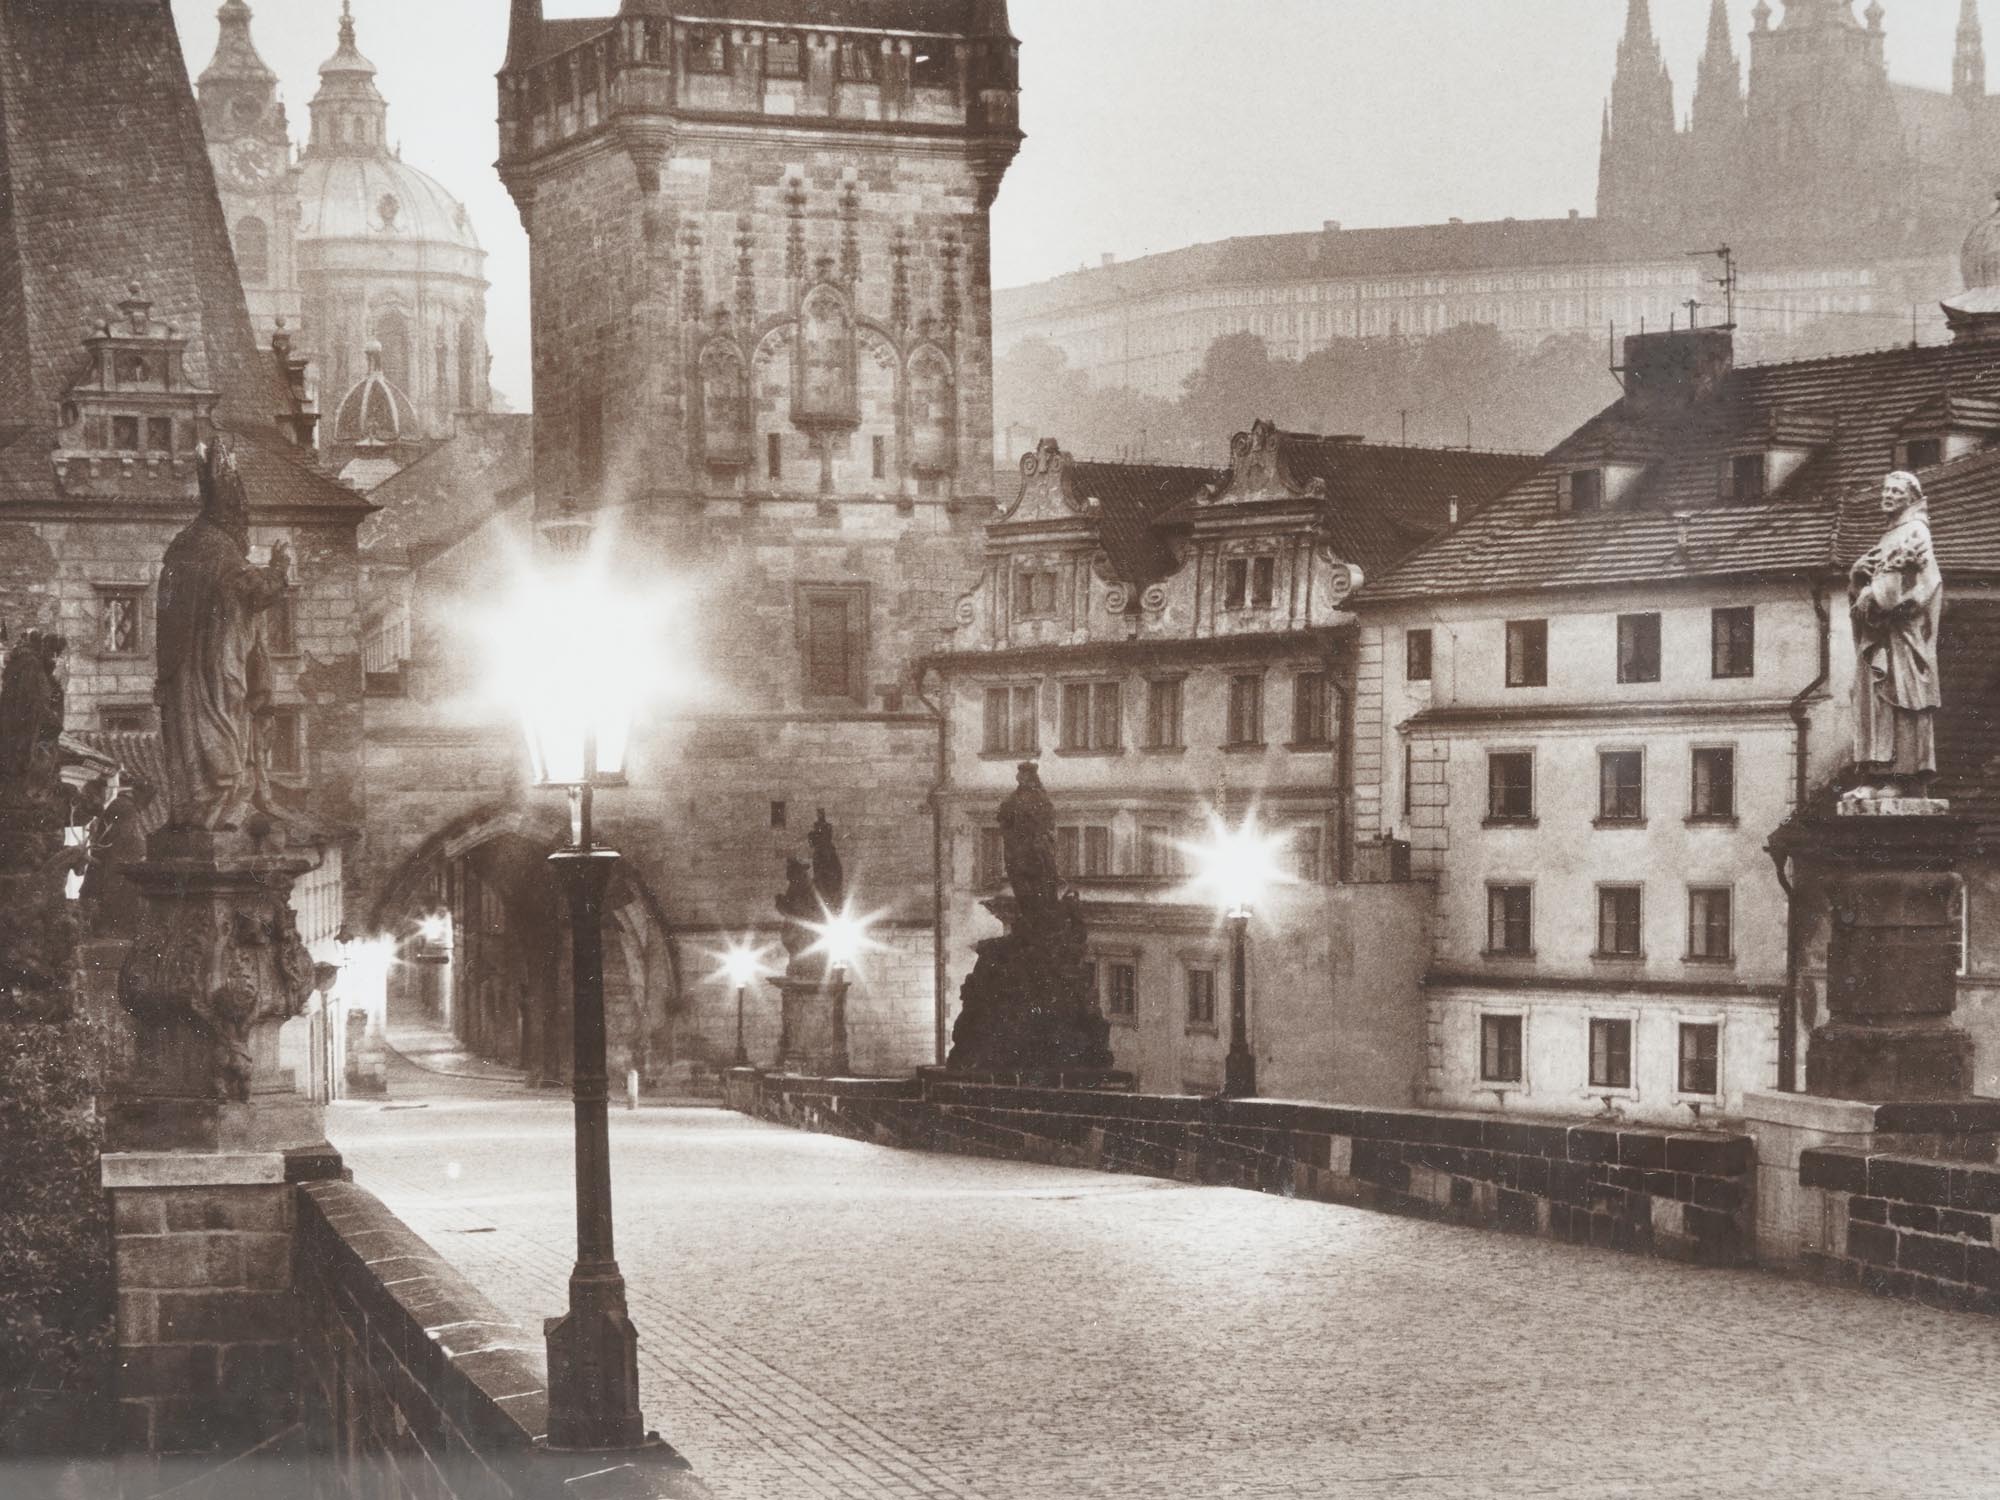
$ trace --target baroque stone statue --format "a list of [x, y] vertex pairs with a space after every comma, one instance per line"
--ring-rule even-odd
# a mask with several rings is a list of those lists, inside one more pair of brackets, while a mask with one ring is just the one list
[[78, 930], [77, 911], [64, 890], [76, 854], [64, 845], [65, 799], [60, 774], [60, 739], [65, 701], [57, 664], [66, 645], [62, 637], [29, 630], [8, 654], [0, 682], [0, 1020], [56, 1021], [71, 1011], [71, 981]]
[[166, 552], [159, 585], [156, 699], [160, 709], [171, 827], [223, 830], [237, 827], [252, 808], [271, 812], [256, 747], [254, 716], [258, 698], [268, 695], [268, 674], [257, 617], [288, 591], [289, 555], [282, 542], [273, 545], [270, 562], [261, 569], [250, 562], [248, 552], [248, 502], [232, 449], [218, 438], [200, 453], [201, 514], [171, 542]]
[[787, 884], [776, 900], [776, 908], [784, 920], [780, 939], [788, 955], [788, 975], [799, 976], [824, 971], [824, 960], [810, 951], [818, 936], [812, 928], [829, 914], [842, 911], [846, 896], [844, 870], [835, 845], [834, 829], [822, 807], [808, 835], [810, 861], [787, 857]]
[[1882, 536], [1849, 570], [1849, 609], [1856, 654], [1853, 694], [1855, 783], [1843, 796], [1847, 805], [1922, 795], [1936, 768], [1934, 719], [1941, 702], [1937, 646], [1945, 590], [1932, 543], [1925, 497], [1916, 476], [1898, 470], [1884, 480], [1880, 507], [1889, 520]]
[[4, 673], [0, 673], [0, 802], [51, 792], [58, 764], [58, 741], [63, 728], [65, 695], [57, 666], [67, 644], [61, 636], [28, 629], [17, 647], [7, 654]]
[[1033, 762], [1020, 763], [1016, 787], [998, 809], [1005, 865], [1014, 896], [1006, 934], [977, 942], [975, 966], [961, 986], [961, 1007], [947, 1064], [950, 1070], [1018, 1074], [1100, 1073], [1112, 1066], [1108, 1023], [1100, 1011], [1086, 954], [1087, 933], [1078, 892], [1063, 887], [1055, 849], [1055, 810]]

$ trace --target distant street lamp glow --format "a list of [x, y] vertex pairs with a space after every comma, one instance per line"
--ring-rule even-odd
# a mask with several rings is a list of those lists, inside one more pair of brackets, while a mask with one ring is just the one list
[[858, 915], [848, 902], [837, 912], [825, 911], [823, 922], [803, 924], [815, 934], [815, 941], [805, 949], [806, 953], [823, 955], [835, 976], [842, 976], [847, 969], [858, 966], [859, 961], [866, 952], [882, 949], [886, 946], [872, 937], [871, 929], [881, 914]]
[[441, 913], [435, 913], [422, 917], [419, 922], [419, 935], [424, 943], [436, 946], [443, 946], [449, 943], [451, 928], [449, 915]]
[[749, 1067], [744, 1028], [745, 999], [748, 987], [769, 971], [764, 955], [764, 949], [738, 941], [718, 956], [718, 966], [711, 976], [722, 979], [736, 988], [736, 1042], [734, 1066]]

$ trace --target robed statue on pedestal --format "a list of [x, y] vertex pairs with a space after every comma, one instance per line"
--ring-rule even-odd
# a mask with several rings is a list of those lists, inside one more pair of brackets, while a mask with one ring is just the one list
[[1937, 647], [1944, 597], [1943, 582], [1932, 543], [1925, 497], [1917, 477], [1901, 470], [1886, 476], [1880, 506], [1889, 520], [1880, 541], [1853, 563], [1849, 573], [1849, 611], [1857, 659], [1853, 691], [1855, 783], [1844, 795], [1852, 802], [1922, 796], [1936, 768], [1935, 717], [1941, 702]]
[[269, 667], [257, 618], [288, 590], [289, 555], [282, 541], [273, 545], [269, 564], [259, 567], [250, 562], [248, 502], [232, 449], [219, 439], [202, 449], [198, 460], [202, 513], [168, 545], [159, 582], [156, 700], [159, 707], [168, 780], [169, 826], [215, 830], [236, 828], [253, 808], [270, 811], [256, 738], [255, 712], [269, 694]]

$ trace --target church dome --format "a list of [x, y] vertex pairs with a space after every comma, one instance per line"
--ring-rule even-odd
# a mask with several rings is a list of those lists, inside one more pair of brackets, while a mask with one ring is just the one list
[[464, 205], [427, 174], [391, 156], [309, 155], [300, 168], [298, 236], [303, 240], [327, 239], [390, 240], [445, 245], [476, 252], [480, 246]]
[[342, 399], [333, 424], [333, 437], [337, 443], [387, 445], [424, 435], [413, 402], [383, 373], [381, 344], [371, 341], [366, 348], [368, 372]]
[[2000, 287], [2000, 195], [1996, 195], [1995, 207], [1972, 228], [1962, 245], [1960, 259], [1963, 286], [1967, 291]]

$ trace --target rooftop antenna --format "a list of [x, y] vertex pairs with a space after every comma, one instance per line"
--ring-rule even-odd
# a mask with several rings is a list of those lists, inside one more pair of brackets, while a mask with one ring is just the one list
[[1682, 304], [1688, 311], [1690, 316], [1689, 327], [1691, 331], [1696, 328], [1698, 323], [1698, 308], [1703, 305], [1698, 298], [1691, 297]]
[[1736, 325], [1735, 308], [1735, 298], [1738, 285], [1738, 276], [1733, 250], [1729, 245], [1725, 244], [1710, 250], [1693, 250], [1684, 252], [1688, 257], [1703, 258], [1717, 258], [1722, 262], [1723, 272], [1720, 278], [1711, 278], [1711, 284], [1719, 286], [1724, 290], [1726, 310], [1726, 321], [1723, 327], [1733, 331]]
[[1911, 329], [1910, 346], [1913, 350], [1919, 346], [1918, 317], [1918, 304], [1913, 302], [1911, 306]]
[[1408, 424], [1409, 408], [1400, 408], [1399, 412], [1401, 427], [1400, 445], [1408, 447]]

